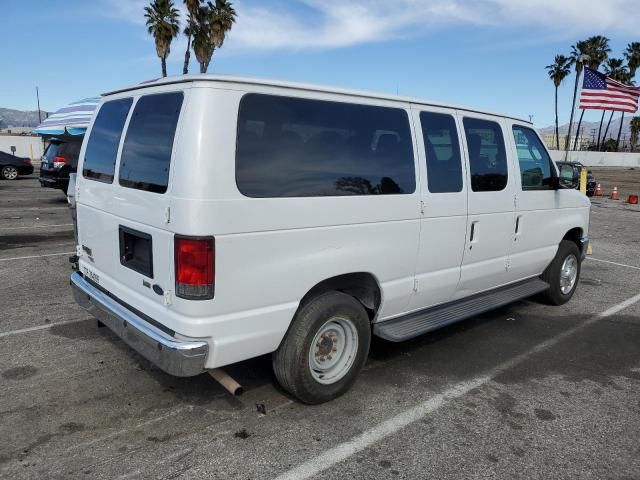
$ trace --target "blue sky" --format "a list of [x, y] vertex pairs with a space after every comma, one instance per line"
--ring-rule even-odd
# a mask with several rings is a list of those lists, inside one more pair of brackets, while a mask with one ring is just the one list
[[[544, 69], [558, 52], [568, 54], [574, 41], [597, 33], [611, 37], [612, 55], [620, 56], [627, 43], [640, 40], [636, 14], [637, 0], [364, 0], [234, 0], [239, 19], [223, 48], [215, 53], [209, 72], [245, 75], [318, 83], [388, 92], [475, 107], [526, 118], [532, 114], [534, 123], [541, 127], [553, 124], [553, 87]], [[42, 109], [54, 110], [74, 100], [160, 76], [160, 65], [153, 43], [144, 26], [143, 10], [146, 0], [2, 0], [3, 24], [2, 68], [0, 75], [0, 108], [35, 109], [35, 86], [39, 85]], [[175, 39], [167, 68], [170, 75], [181, 74], [185, 39]], [[567, 79], [561, 90], [561, 123], [568, 122], [573, 78]], [[587, 112], [586, 120], [600, 119], [596, 112]], [[192, 58], [190, 71], [196, 73], [199, 68]]]

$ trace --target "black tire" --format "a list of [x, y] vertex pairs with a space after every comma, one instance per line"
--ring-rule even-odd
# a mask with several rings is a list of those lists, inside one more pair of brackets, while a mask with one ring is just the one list
[[11, 165], [5, 165], [0, 171], [0, 177], [5, 180], [13, 180], [17, 179], [18, 175], [18, 171], [17, 168]]
[[[581, 268], [580, 251], [575, 243], [564, 239], [560, 244], [556, 255], [551, 263], [543, 273], [541, 279], [549, 284], [550, 288], [541, 294], [541, 299], [546, 303], [553, 305], [562, 305], [569, 301], [573, 295], [579, 282]], [[577, 261], [577, 274], [572, 287], [567, 293], [563, 293], [561, 285], [561, 270], [565, 260], [573, 255]]]
[[[363, 306], [354, 298], [341, 292], [331, 291], [320, 295], [302, 305], [297, 312], [287, 333], [276, 352], [274, 352], [272, 362], [275, 375], [282, 388], [302, 402], [308, 404], [318, 404], [334, 399], [349, 390], [367, 360], [371, 338], [370, 320]], [[353, 360], [345, 374], [334, 383], [324, 384], [315, 379], [311, 371], [310, 351], [315, 335], [333, 318], [349, 319], [357, 333], [357, 348], [354, 355], [350, 356]]]

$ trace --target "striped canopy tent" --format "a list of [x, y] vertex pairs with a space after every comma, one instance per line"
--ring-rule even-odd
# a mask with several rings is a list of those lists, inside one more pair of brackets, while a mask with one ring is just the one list
[[83, 135], [88, 127], [97, 106], [101, 97], [92, 97], [74, 102], [67, 106], [58, 110], [42, 122], [33, 132], [43, 136], [64, 136], [69, 135], [74, 136], [79, 135]]

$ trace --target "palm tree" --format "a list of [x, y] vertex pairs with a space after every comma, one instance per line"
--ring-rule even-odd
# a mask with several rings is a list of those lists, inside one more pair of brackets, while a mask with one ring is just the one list
[[[622, 73], [620, 75], [620, 81], [625, 84], [630, 85], [630, 86], [635, 84], [633, 80], [634, 74], [631, 73], [631, 69], [628, 64], [623, 69]], [[618, 133], [616, 141], [616, 151], [618, 151], [623, 125], [624, 120], [625, 112], [622, 112], [620, 124]]]
[[590, 58], [587, 62], [587, 66], [592, 69], [596, 70], [608, 59], [608, 55], [611, 51], [609, 44], [610, 40], [606, 37], [598, 35], [599, 36], [592, 36], [586, 40], [587, 46], [587, 54]]
[[627, 59], [629, 71], [632, 78], [634, 77], [637, 70], [640, 66], [640, 42], [631, 42], [627, 47], [624, 53], [625, 58]]
[[222, 46], [226, 38], [227, 33], [231, 30], [236, 18], [236, 13], [231, 2], [227, 0], [215, 0], [215, 4], [209, 1], [206, 5], [198, 9], [193, 36], [193, 49], [200, 66], [200, 73], [206, 73], [215, 49]]
[[571, 72], [571, 59], [563, 55], [555, 55], [554, 63], [545, 67], [548, 72], [549, 78], [553, 81], [555, 89], [555, 123], [556, 147], [560, 150], [559, 141], [558, 110], [558, 89], [562, 82]]
[[[620, 58], [609, 58], [606, 63], [604, 69], [607, 76], [613, 79], [627, 84], [630, 80], [628, 67], [624, 64], [624, 60]], [[603, 142], [605, 140], [615, 111], [612, 111], [603, 136]], [[624, 111], [622, 115], [622, 121], [624, 118]]]
[[231, 30], [235, 21], [237, 14], [231, 3], [227, 0], [215, 0], [215, 6], [208, 2], [210, 9], [213, 13], [213, 18], [212, 22], [213, 26], [212, 36], [216, 48], [221, 48], [226, 38], [227, 33]]
[[637, 145], [640, 135], [640, 116], [636, 116], [631, 119], [630, 124], [630, 132], [631, 152], [635, 151], [635, 146]]
[[[606, 61], [611, 50], [609, 47], [609, 39], [606, 37], [598, 35], [599, 36], [593, 36], [582, 42], [578, 42], [574, 48], [573, 46], [572, 56], [576, 62], [576, 69], [578, 69], [578, 64], [577, 59], [580, 57], [575, 55], [579, 53], [587, 56], [586, 66], [594, 70], [598, 70], [601, 64]], [[577, 143], [579, 137], [581, 125], [585, 111], [584, 108], [581, 113], [577, 128], [574, 144], [574, 150], [576, 149]]]
[[153, 0], [151, 4], [145, 8], [146, 25], [150, 34], [154, 37], [157, 55], [161, 60], [163, 78], [167, 76], [166, 67], [166, 59], [170, 52], [170, 46], [172, 39], [176, 37], [179, 31], [179, 12], [175, 7], [172, 0]]
[[187, 74], [189, 65], [192, 36], [195, 30], [195, 25], [201, 2], [201, 0], [184, 0], [187, 10], [187, 25], [185, 28], [183, 33], [187, 36], [188, 41], [184, 59], [183, 74]]

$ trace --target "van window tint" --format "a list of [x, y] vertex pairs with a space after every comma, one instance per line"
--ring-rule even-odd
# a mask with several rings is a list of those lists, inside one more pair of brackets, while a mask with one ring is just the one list
[[546, 149], [536, 134], [532, 129], [521, 126], [513, 125], [513, 131], [520, 167], [522, 190], [544, 190], [551, 189], [550, 182], [556, 171], [552, 168], [551, 159]]
[[82, 175], [86, 178], [108, 183], [113, 182], [117, 153], [123, 128], [132, 103], [132, 98], [125, 98], [106, 102], [102, 105], [96, 116], [85, 151]]
[[463, 121], [468, 149], [472, 190], [476, 192], [499, 191], [506, 187], [508, 178], [508, 170], [505, 146], [501, 126], [496, 122], [465, 117]]
[[121, 156], [119, 175], [119, 181], [122, 186], [159, 193], [163, 193], [167, 190], [170, 164], [176, 128], [183, 100], [183, 95], [180, 91], [171, 93], [142, 96], [136, 103], [127, 131]]
[[414, 193], [415, 189], [415, 172], [412, 142], [407, 112], [401, 109], [256, 94], [247, 94], [241, 101], [239, 116], [236, 161], [236, 179], [238, 188], [244, 195], [252, 197], [289, 197], [400, 194]]
[[462, 190], [462, 175], [460, 151], [455, 121], [452, 115], [427, 112], [421, 112], [420, 117], [425, 149], [427, 168], [428, 190], [432, 193], [459, 192]]

